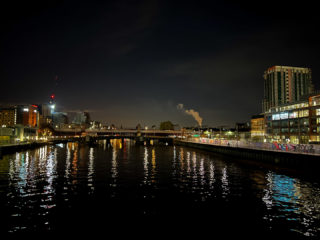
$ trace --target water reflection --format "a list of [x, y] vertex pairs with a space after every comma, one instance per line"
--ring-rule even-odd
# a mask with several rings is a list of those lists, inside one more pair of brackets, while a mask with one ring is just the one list
[[[110, 186], [115, 190], [117, 186], [118, 176], [118, 162], [117, 155], [118, 157], [118, 152], [122, 147], [121, 139], [113, 139], [109, 141], [112, 147], [112, 151], [111, 168], [111, 181]], [[111, 196], [111, 197], [115, 197], [115, 191], [112, 191]]]
[[181, 192], [187, 192], [196, 196], [195, 200], [206, 201], [214, 195], [219, 195], [219, 193], [213, 193], [214, 185], [216, 183], [215, 168], [213, 161], [208, 161], [207, 156], [199, 154], [195, 151], [185, 151], [184, 148], [180, 148], [178, 152], [178, 158], [179, 162], [175, 163], [173, 160], [173, 173], [172, 175], [176, 181], [175, 185], [179, 190]]
[[[254, 221], [261, 222], [271, 230], [278, 226], [289, 231], [300, 232], [305, 235], [320, 235], [320, 193], [319, 184], [261, 169], [247, 168], [220, 159], [216, 156], [188, 148], [173, 146], [132, 146], [129, 140], [110, 140], [110, 145], [105, 141], [100, 145], [92, 147], [75, 143], [68, 143], [61, 146], [46, 146], [35, 150], [18, 153], [0, 161], [0, 200], [5, 203], [0, 208], [2, 212], [7, 206], [9, 231], [21, 231], [25, 229], [51, 229], [53, 222], [64, 220], [64, 210], [73, 208], [77, 205], [81, 206], [81, 210], [86, 209], [88, 202], [97, 204], [95, 210], [115, 208], [123, 209], [123, 205], [117, 206], [117, 202], [134, 202], [134, 208], [142, 208], [138, 211], [150, 214], [162, 214], [161, 210], [156, 209], [167, 200], [171, 203], [177, 197], [177, 208], [181, 204], [185, 212], [190, 212], [198, 208], [204, 211], [214, 218], [218, 215], [219, 209], [234, 209], [243, 208], [254, 217]], [[99, 182], [108, 187], [99, 188]], [[53, 213], [62, 212], [57, 218]], [[228, 214], [232, 217], [232, 212], [224, 211]], [[251, 203], [256, 204], [251, 209]], [[109, 206], [111, 200], [113, 206]], [[205, 210], [200, 208], [206, 206]]]
[[148, 156], [148, 149], [145, 145], [144, 150], [144, 158], [143, 162], [144, 172], [144, 184], [148, 184], [149, 176], [149, 168], [148, 164], [149, 166], [148, 158], [149, 154]]
[[[190, 162], [190, 152], [185, 153], [187, 154], [186, 158], [187, 166], [187, 172], [189, 175], [191, 171]], [[184, 170], [184, 159], [182, 156], [181, 161], [181, 170]], [[183, 155], [183, 150], [182, 153]]]
[[88, 173], [88, 187], [90, 188], [90, 192], [88, 193], [92, 193], [94, 189], [93, 181], [94, 169], [94, 149], [92, 146], [89, 151], [89, 156]]
[[214, 187], [215, 179], [215, 172], [214, 174], [215, 168], [212, 162], [210, 162], [209, 173], [209, 184], [211, 191]]
[[[292, 230], [301, 232], [301, 229], [297, 228], [300, 225], [303, 229], [303, 235], [311, 236], [320, 229], [315, 227], [319, 220], [315, 215], [315, 212], [320, 213], [320, 189], [316, 187], [311, 188], [302, 184], [299, 180], [288, 176], [276, 174], [270, 171], [266, 176], [267, 184], [264, 195], [262, 199], [268, 209], [268, 213], [263, 217], [270, 222], [283, 219], [295, 223], [292, 227]], [[279, 214], [274, 214], [275, 209], [281, 213]]]
[[229, 184], [227, 171], [227, 167], [225, 166], [222, 170], [221, 183], [222, 181], [222, 196], [223, 198], [227, 198], [227, 197], [229, 193]]
[[199, 171], [200, 179], [200, 183], [201, 185], [205, 185], [205, 174], [206, 170], [204, 166], [204, 160], [202, 156], [200, 159]]
[[44, 228], [48, 229], [50, 228], [48, 218], [51, 209], [57, 206], [55, 201], [56, 193], [55, 181], [57, 177], [57, 149], [46, 146], [44, 146], [33, 152], [29, 151], [14, 154], [15, 158], [9, 161], [8, 178], [8, 184], [10, 191], [7, 195], [8, 199], [8, 203], [11, 209], [11, 227], [8, 232], [29, 228], [32, 223], [27, 219], [34, 218], [41, 218], [40, 222]]
[[73, 147], [72, 143], [68, 143], [66, 149], [66, 156], [65, 171], [65, 178], [68, 179], [69, 179], [71, 166], [71, 162], [70, 161], [72, 152], [71, 154], [71, 152]]
[[158, 179], [157, 178], [157, 167], [156, 156], [156, 152], [155, 148], [152, 148], [151, 150], [151, 154], [149, 154], [149, 152], [150, 148], [145, 145], [144, 146], [143, 161], [143, 165], [144, 173], [143, 182], [145, 185], [149, 185], [153, 184], [155, 186], [154, 184], [157, 183]]
[[156, 176], [157, 172], [156, 167], [156, 157], [155, 150], [156, 149], [152, 148], [151, 157], [152, 155], [151, 164], [152, 168], [151, 171], [151, 182], [154, 183], [156, 182]]
[[72, 144], [73, 156], [71, 168], [72, 185], [74, 185], [75, 186], [78, 182], [77, 173], [78, 175], [78, 156], [79, 148], [78, 144], [74, 143], [75, 144]]
[[104, 141], [103, 139], [103, 150], [106, 150], [107, 142], [106, 138]]
[[[55, 188], [53, 185], [54, 179], [56, 179], [57, 175], [56, 171], [57, 161], [57, 148], [54, 149], [54, 150], [50, 152], [49, 156], [47, 157], [46, 166], [46, 180], [47, 184], [44, 187], [44, 192], [47, 196], [48, 197], [44, 200], [45, 204], [41, 205], [41, 207], [46, 208], [51, 208], [55, 206], [55, 203], [53, 202], [55, 194]], [[35, 176], [36, 175], [32, 176], [35, 177]]]

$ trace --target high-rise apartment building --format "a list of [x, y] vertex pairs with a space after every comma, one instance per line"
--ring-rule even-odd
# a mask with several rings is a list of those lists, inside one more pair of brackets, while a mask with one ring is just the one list
[[12, 106], [12, 108], [4, 108], [0, 109], [0, 127], [4, 126], [6, 127], [10, 126], [14, 126], [15, 124], [15, 110]]
[[15, 123], [18, 124], [25, 126], [34, 127], [38, 127], [38, 106], [36, 105], [18, 105], [17, 107], [16, 105], [16, 110]]
[[282, 104], [292, 103], [300, 100], [303, 95], [311, 94], [313, 91], [313, 87], [311, 73], [311, 69], [309, 68], [294, 67], [282, 66], [274, 66], [267, 69], [264, 73], [264, 93], [263, 108], [263, 112], [268, 112], [272, 107], [276, 107]]

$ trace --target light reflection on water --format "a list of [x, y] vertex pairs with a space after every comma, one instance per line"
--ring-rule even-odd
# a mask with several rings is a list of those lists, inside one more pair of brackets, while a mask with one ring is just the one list
[[92, 146], [89, 151], [89, 156], [88, 173], [88, 187], [90, 188], [91, 194], [94, 190], [93, 180], [94, 172], [94, 149]]
[[[57, 148], [51, 149], [51, 147], [45, 146], [33, 152], [27, 152], [17, 153], [14, 155], [14, 159], [8, 159], [9, 163], [9, 166], [7, 174], [8, 178], [7, 199], [7, 203], [11, 211], [8, 221], [13, 223], [12, 227], [9, 231], [21, 230], [29, 228], [31, 223], [27, 221], [29, 218], [33, 218], [41, 215], [43, 227], [47, 229], [48, 221], [47, 216], [50, 210], [56, 207], [55, 197], [56, 195], [56, 189], [54, 185], [54, 182], [57, 176], [56, 168], [57, 166]], [[16, 221], [20, 223], [19, 225], [15, 225]]]
[[148, 150], [148, 149], [145, 145], [144, 150], [144, 160], [143, 164], [144, 168], [144, 184], [149, 184], [149, 168], [148, 155], [149, 157]]
[[[262, 200], [263, 200], [269, 212], [264, 218], [270, 221], [276, 221], [276, 219], [283, 218], [290, 222], [298, 222], [301, 228], [293, 227], [291, 230], [300, 232], [307, 236], [312, 236], [318, 233], [320, 229], [319, 222], [320, 214], [320, 188], [313, 186], [309, 186], [311, 183], [303, 183], [298, 179], [270, 172], [266, 174], [267, 185], [265, 189], [264, 188], [265, 194]], [[278, 213], [277, 215], [272, 215], [273, 209], [277, 209]]]
[[111, 163], [112, 165], [111, 170], [111, 174], [112, 182], [110, 186], [115, 187], [117, 186], [117, 182], [118, 172], [117, 167], [118, 169], [117, 155], [121, 146], [119, 142], [120, 141], [115, 140], [111, 140], [112, 150], [112, 159]]
[[[320, 191], [318, 183], [315, 183], [266, 170], [246, 168], [225, 161], [216, 156], [192, 149], [175, 146], [137, 146], [128, 140], [111, 140], [109, 145], [104, 139], [100, 145], [95, 147], [83, 146], [77, 143], [70, 143], [58, 146], [45, 146], [38, 149], [5, 156], [0, 162], [0, 197], [5, 203], [0, 206], [0, 210], [7, 208], [9, 222], [7, 231], [12, 232], [30, 230], [49, 230], [54, 228], [53, 214], [62, 207], [68, 209], [72, 209], [76, 201], [84, 201], [91, 196], [91, 201], [101, 201], [95, 198], [96, 194], [105, 197], [102, 208], [108, 208], [108, 199], [127, 197], [128, 186], [133, 186], [134, 196], [129, 195], [131, 200], [136, 202], [148, 200], [148, 204], [153, 201], [153, 205], [147, 209], [141, 202], [143, 214], [162, 214], [157, 211], [157, 198], [165, 198], [166, 191], [175, 193], [183, 201], [209, 203], [216, 210], [225, 203], [231, 204], [235, 202], [252, 202], [256, 204], [253, 208], [258, 208], [261, 215], [256, 214], [257, 221], [261, 221], [271, 231], [279, 226], [287, 225], [288, 231], [295, 231], [307, 236], [319, 236], [320, 210]], [[249, 205], [240, 207], [247, 208], [247, 212], [254, 211]], [[107, 187], [101, 188], [95, 187], [101, 182]]]

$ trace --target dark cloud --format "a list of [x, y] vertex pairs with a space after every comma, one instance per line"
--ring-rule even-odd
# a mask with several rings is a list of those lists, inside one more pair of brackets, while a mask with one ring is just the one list
[[[138, 123], [152, 125], [167, 120], [184, 125], [196, 125], [192, 117], [179, 113], [176, 108], [177, 104], [182, 103], [189, 109], [197, 110], [203, 119], [203, 125], [232, 125], [236, 122], [249, 120], [250, 116], [260, 112], [263, 93], [263, 71], [272, 65], [282, 65], [312, 67], [315, 86], [319, 88], [319, 62], [317, 54], [319, 38], [317, 34], [316, 9], [306, 2], [301, 4], [271, 1], [255, 3], [244, 2], [190, 1], [47, 1], [39, 5], [28, 2], [9, 4], [6, 10], [9, 14], [8, 18], [2, 17], [1, 26], [4, 34], [1, 40], [1, 82], [3, 91], [0, 97], [0, 103], [17, 102], [45, 102], [52, 91], [56, 92], [57, 105], [64, 109], [91, 109], [92, 117], [104, 122], [134, 126]], [[57, 75], [59, 80], [55, 81]]]

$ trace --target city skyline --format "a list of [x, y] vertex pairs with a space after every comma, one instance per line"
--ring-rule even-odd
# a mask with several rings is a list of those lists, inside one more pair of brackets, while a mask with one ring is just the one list
[[46, 236], [84, 236], [133, 235], [150, 237], [158, 232], [181, 239], [192, 236], [208, 236], [229, 238], [246, 236], [293, 239], [300, 239], [320, 236], [320, 180], [318, 171], [320, 163], [320, 58], [318, 9], [315, 2], [270, 1], [162, 0], [69, 0], [21, 1], [6, 1], [2, 4], [0, 50], [0, 212], [5, 223], [0, 228], [1, 236], [33, 236], [39, 234]]
[[[261, 113], [264, 83], [263, 72], [274, 65], [311, 68], [314, 87], [319, 90], [319, 61], [316, 54], [319, 50], [315, 9], [307, 5], [288, 5], [282, 2], [275, 5], [261, 6], [257, 3], [220, 3], [201, 1], [197, 4], [187, 0], [182, 4], [165, 1], [108, 2], [104, 3], [78, 1], [74, 2], [53, 1], [47, 5], [39, 5], [32, 3], [9, 4], [6, 10], [10, 13], [10, 17], [2, 19], [4, 36], [1, 40], [1, 81], [3, 90], [0, 99], [0, 103], [45, 103], [52, 93], [56, 94], [57, 106], [63, 111], [88, 110], [93, 119], [106, 123], [134, 127], [139, 123], [150, 126], [168, 120], [174, 123], [187, 126], [198, 125], [193, 117], [178, 110], [177, 105], [182, 104], [187, 108], [198, 112], [203, 119], [203, 125], [211, 126], [228, 125], [232, 127], [237, 122], [249, 121], [252, 115]], [[299, 13], [299, 18], [293, 13]]]

